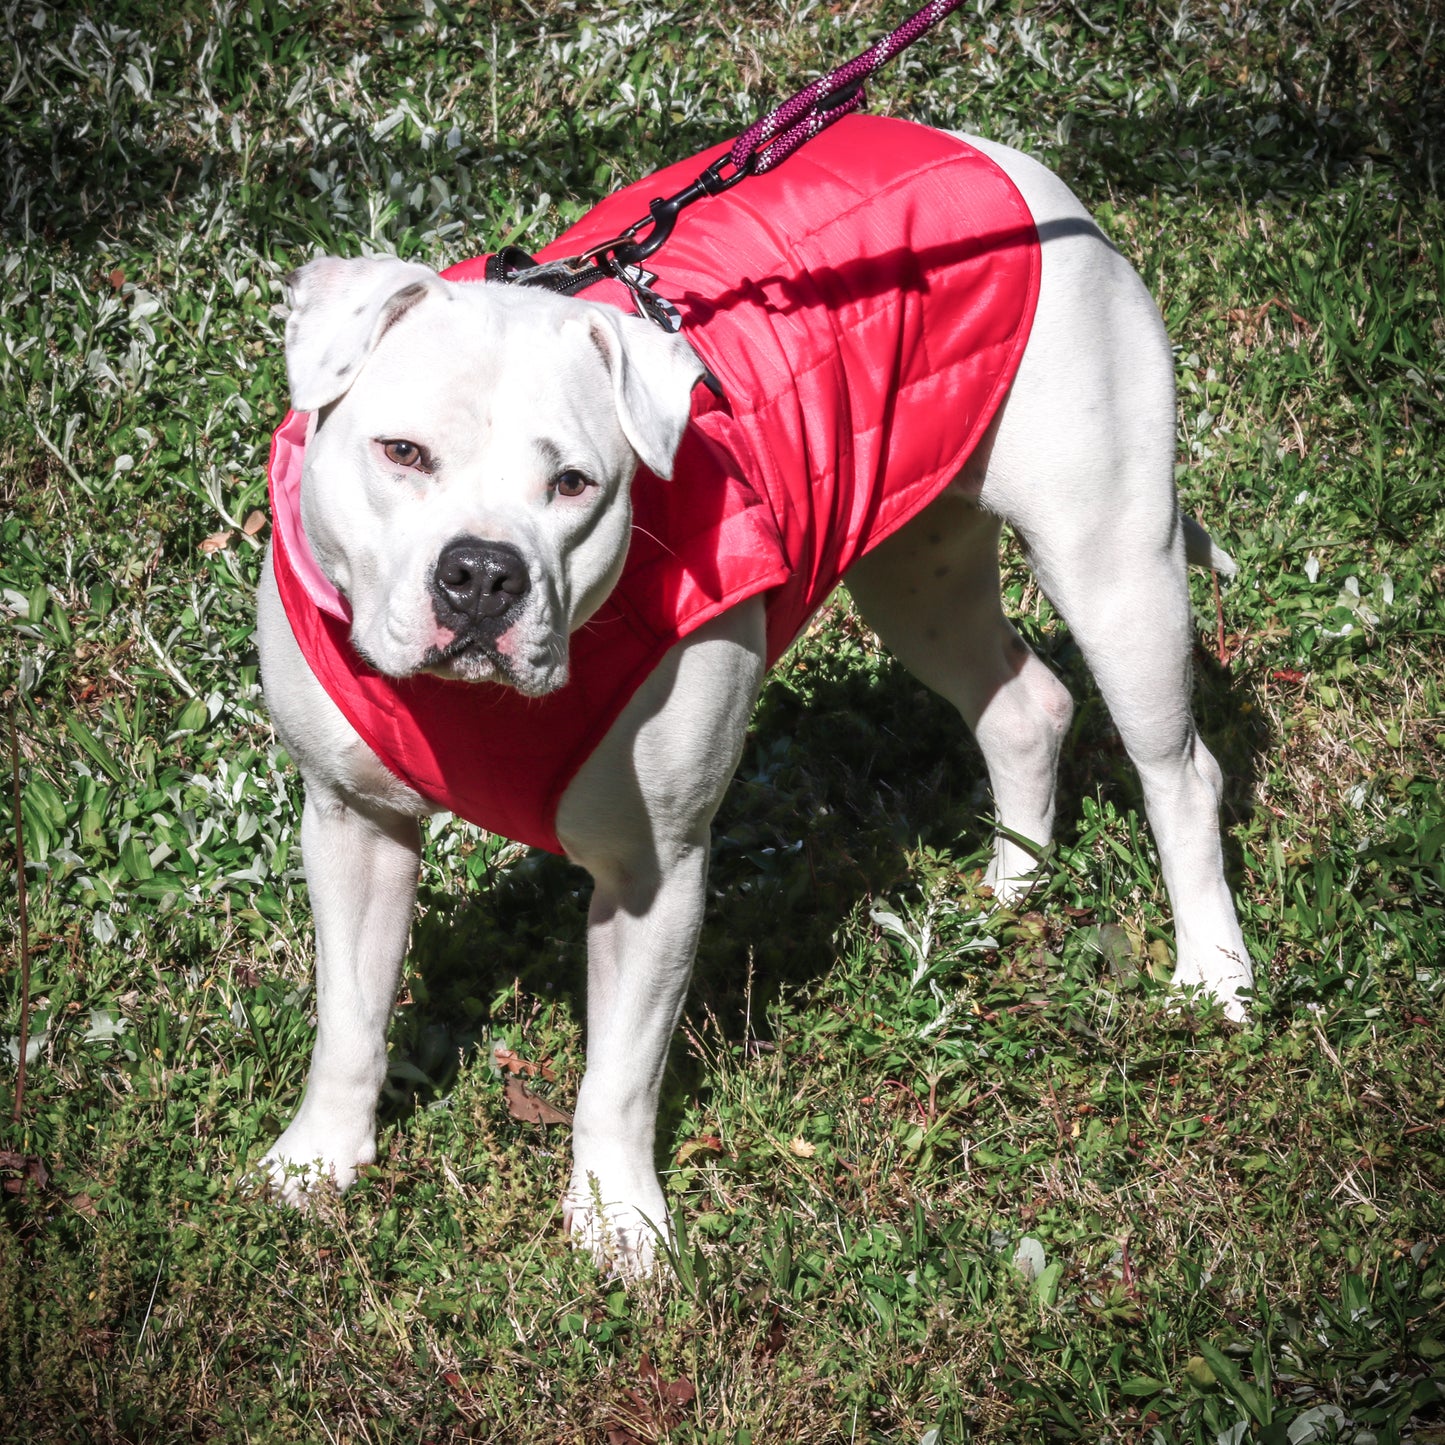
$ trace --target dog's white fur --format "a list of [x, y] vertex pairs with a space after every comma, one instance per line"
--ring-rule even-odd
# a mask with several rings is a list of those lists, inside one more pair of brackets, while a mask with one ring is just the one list
[[[1201, 985], [1238, 1019], [1252, 970], [1224, 877], [1217, 816], [1222, 776], [1191, 721], [1187, 557], [1232, 572], [1232, 563], [1179, 514], [1173, 482], [1175, 427], [1171, 350], [1145, 286], [1057, 177], [1015, 150], [969, 137], [1013, 178], [1032, 210], [1044, 244], [1038, 311], [1017, 378], [992, 430], [949, 491], [849, 573], [849, 589], [871, 625], [912, 672], [956, 705], [985, 753], [1000, 829], [989, 879], [1005, 898], [1024, 892], [1036, 858], [1018, 839], [1047, 843], [1053, 826], [1056, 760], [1073, 711], [1069, 694], [1019, 637], [1001, 610], [996, 549], [1004, 520], [1024, 539], [1036, 577], [1077, 637], [1140, 776], [1176, 919], [1179, 985]], [[404, 677], [450, 635], [437, 621], [427, 587], [440, 549], [461, 533], [509, 542], [526, 558], [532, 585], [521, 615], [490, 652], [467, 652], [430, 670], [544, 694], [566, 681], [568, 634], [592, 613], [619, 575], [630, 528], [628, 486], [638, 460], [667, 477], [700, 366], [681, 341], [608, 308], [531, 291], [445, 283], [425, 268], [392, 261], [322, 261], [298, 273], [286, 343], [294, 406], [330, 409], [307, 450], [302, 515], [318, 561], [352, 603], [355, 642], [383, 671]], [[580, 1244], [628, 1273], [648, 1270], [667, 1211], [654, 1166], [655, 1111], [668, 1043], [682, 1007], [702, 917], [711, 820], [736, 765], [763, 671], [763, 604], [751, 600], [672, 649], [565, 791], [556, 827], [569, 855], [596, 880], [588, 924], [588, 1062], [576, 1109], [568, 1224]], [[264, 1162], [290, 1199], [324, 1176], [344, 1189], [375, 1155], [375, 1108], [386, 1065], [386, 1030], [412, 914], [425, 802], [382, 767], [317, 684], [295, 644], [268, 565], [261, 585], [259, 623], [266, 693], [276, 727], [304, 774], [303, 858], [316, 918], [318, 1036], [305, 1098]], [[389, 463], [376, 440], [401, 437], [428, 446], [435, 462], [429, 478]], [[562, 467], [583, 471], [592, 483], [575, 498], [550, 485]]]

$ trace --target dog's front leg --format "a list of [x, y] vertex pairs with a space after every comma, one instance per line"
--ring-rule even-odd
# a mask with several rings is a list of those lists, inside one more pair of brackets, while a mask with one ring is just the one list
[[598, 875], [588, 922], [588, 1043], [586, 1075], [578, 1097], [574, 1127], [574, 1170], [567, 1201], [569, 1227], [600, 1262], [630, 1274], [647, 1272], [653, 1263], [656, 1231], [667, 1233], [667, 1208], [655, 1170], [654, 1147], [659, 1092], [671, 1037], [684, 1002], [704, 909], [708, 843], [706, 832], [660, 866], [638, 877], [622, 871]]
[[356, 806], [336, 790], [308, 785], [302, 824], [303, 862], [315, 918], [317, 1036], [305, 1094], [295, 1117], [262, 1162], [289, 1201], [300, 1202], [309, 1183], [328, 1177], [342, 1190], [354, 1180], [358, 1166], [375, 1161], [375, 1112], [386, 1069], [386, 1033], [414, 906], [420, 845], [416, 818]]
[[570, 856], [590, 870], [596, 885], [589, 918], [588, 1064], [576, 1106], [573, 1173], [565, 1207], [573, 1236], [602, 1265], [632, 1276], [651, 1270], [658, 1234], [667, 1234], [667, 1212], [654, 1161], [656, 1111], [669, 1042], [683, 1004], [704, 909], [710, 823], [737, 763], [763, 667], [764, 625], [760, 601], [737, 607], [674, 648], [637, 693], [563, 796], [557, 828]]

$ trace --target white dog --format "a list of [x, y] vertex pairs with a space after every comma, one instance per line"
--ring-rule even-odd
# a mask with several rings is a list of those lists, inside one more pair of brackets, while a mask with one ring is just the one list
[[[1177, 511], [1172, 356], [1159, 315], [1142, 283], [1061, 182], [1033, 160], [999, 145], [861, 117], [841, 123], [774, 171], [693, 208], [653, 263], [686, 324], [675, 336], [596, 297], [456, 280], [389, 259], [311, 262], [294, 277], [286, 354], [296, 412], [272, 462], [278, 538], [261, 583], [259, 624], [265, 687], [275, 726], [304, 775], [303, 858], [316, 918], [318, 1039], [302, 1105], [264, 1162], [290, 1199], [321, 1177], [344, 1189], [375, 1155], [375, 1108], [386, 1065], [386, 1030], [413, 910], [421, 815], [467, 804], [461, 770], [539, 796], [514, 826], [504, 798], [493, 829], [562, 849], [595, 879], [588, 929], [588, 1059], [576, 1106], [569, 1229], [597, 1258], [631, 1273], [648, 1269], [668, 1215], [654, 1165], [655, 1116], [665, 1057], [688, 983], [703, 910], [710, 824], [735, 767], [764, 670], [820, 597], [794, 592], [792, 615], [769, 611], [792, 585], [769, 569], [793, 544], [775, 492], [831, 486], [844, 471], [883, 475], [896, 451], [933, 480], [903, 511], [860, 521], [838, 503], [854, 545], [839, 561], [861, 613], [912, 672], [955, 704], [982, 746], [1001, 828], [988, 881], [1003, 898], [1020, 896], [1053, 827], [1056, 758], [1072, 713], [1071, 699], [1002, 614], [996, 552], [1003, 521], [1021, 535], [1037, 578], [1078, 639], [1141, 778], [1175, 914], [1179, 984], [1201, 985], [1237, 1019], [1252, 971], [1223, 873], [1217, 816], [1222, 778], [1191, 720], [1187, 559], [1232, 573], [1234, 564]], [[741, 601], [691, 552], [687, 585], [620, 581], [666, 559], [639, 519], [728, 486], [742, 498], [743, 549], [767, 553]], [[965, 398], [944, 304], [948, 238], [977, 265], [1016, 255], [1013, 313], [980, 384], [993, 400]], [[697, 594], [685, 635], [655, 652], [587, 671], [589, 639], [654, 635], [629, 601], [650, 589]], [[876, 298], [878, 267], [825, 265], [803, 243], [845, 214], [894, 256], [903, 297]], [[557, 716], [582, 739], [543, 782], [514, 729]], [[738, 416], [780, 409], [806, 476], [735, 436]], [[741, 254], [720, 256], [710, 295], [695, 265], [708, 214], [741, 217]], [[864, 429], [853, 392], [842, 424], [833, 391], [868, 389], [853, 371], [882, 366], [906, 378]], [[1002, 231], [979, 243], [980, 186], [1038, 226], [1039, 246]], [[751, 307], [775, 351], [718, 345], [706, 318]], [[392, 715], [425, 695], [452, 721], [421, 743], [396, 740]], [[790, 278], [758, 273], [762, 236], [798, 262]], [[366, 721], [337, 687], [374, 691], [382, 721]], [[821, 461], [814, 433], [824, 412], [842, 441]], [[786, 386], [775, 371], [797, 346], [809, 350]], [[722, 401], [693, 390], [705, 371], [721, 379]], [[641, 208], [631, 192], [602, 222]], [[856, 362], [861, 337], [886, 361]], [[908, 244], [888, 241], [896, 210]], [[895, 316], [881, 342], [873, 312]], [[289, 466], [300, 495], [276, 485]]]

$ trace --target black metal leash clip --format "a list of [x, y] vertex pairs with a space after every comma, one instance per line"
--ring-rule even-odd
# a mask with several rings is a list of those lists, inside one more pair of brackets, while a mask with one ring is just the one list
[[[605, 278], [615, 279], [627, 288], [639, 315], [670, 332], [680, 331], [683, 319], [675, 306], [652, 289], [658, 277], [640, 265], [670, 238], [682, 209], [698, 200], [723, 193], [751, 174], [751, 166], [728, 170], [731, 160], [726, 154], [705, 169], [692, 183], [671, 197], [653, 199], [648, 214], [618, 235], [575, 256], [539, 264], [520, 247], [507, 247], [489, 259], [485, 279], [539, 287], [561, 294], [573, 294]], [[641, 241], [636, 236], [647, 227]]]
[[[730, 155], [724, 155], [704, 170], [693, 182], [670, 198], [657, 198], [650, 203], [648, 216], [631, 225], [620, 236], [587, 254], [607, 251], [623, 264], [635, 265], [651, 256], [670, 238], [681, 210], [698, 200], [722, 194], [752, 174], [751, 165], [733, 169], [731, 173], [724, 174], [725, 168], [731, 165]], [[638, 230], [650, 224], [651, 228], [642, 240], [635, 240]]]

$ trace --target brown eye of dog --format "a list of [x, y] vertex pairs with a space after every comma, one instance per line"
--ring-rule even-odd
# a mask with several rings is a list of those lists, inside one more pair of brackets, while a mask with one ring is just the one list
[[555, 492], [564, 497], [574, 498], [582, 495], [591, 483], [588, 477], [576, 469], [569, 469], [559, 474], [554, 483]]
[[416, 443], [402, 439], [382, 441], [382, 450], [387, 460], [401, 467], [426, 471], [430, 470], [425, 450]]

